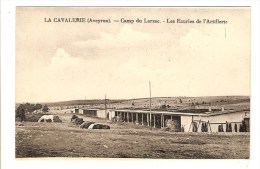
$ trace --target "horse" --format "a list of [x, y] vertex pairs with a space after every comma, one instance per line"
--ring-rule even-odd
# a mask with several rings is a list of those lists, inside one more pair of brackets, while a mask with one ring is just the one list
[[89, 129], [93, 129], [93, 128], [95, 124], [94, 123], [92, 124], [87, 128]]
[[96, 124], [91, 128], [94, 129], [110, 129], [110, 126], [101, 124]]
[[87, 121], [83, 122], [79, 127], [81, 128], [85, 128], [88, 129], [90, 125], [95, 123], [96, 122], [92, 122]]
[[73, 115], [71, 119], [71, 123], [73, 120], [74, 119], [78, 118], [78, 116], [77, 115]]
[[55, 116], [51, 115], [44, 115], [37, 121], [40, 122], [43, 120], [45, 121], [43, 122], [45, 122], [50, 119], [52, 123], [53, 121], [54, 123], [53, 118]]

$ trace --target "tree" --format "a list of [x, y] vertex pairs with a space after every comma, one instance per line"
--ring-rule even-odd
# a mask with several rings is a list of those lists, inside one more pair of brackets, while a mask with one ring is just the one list
[[42, 109], [42, 105], [37, 103], [34, 107], [34, 110], [37, 110]]
[[29, 112], [33, 112], [34, 110], [34, 104], [26, 103], [27, 104], [22, 104], [21, 107], [25, 110], [27, 110]]
[[49, 110], [48, 106], [45, 104], [42, 110], [44, 112], [48, 112]]
[[16, 109], [20, 111], [18, 111], [19, 113], [22, 108], [25, 112], [32, 112], [36, 110], [38, 110], [42, 108], [42, 105], [37, 103], [38, 104], [33, 104], [28, 103], [24, 104], [20, 104], [18, 108]]
[[25, 112], [26, 110], [24, 105], [22, 104], [20, 104], [18, 108], [16, 110], [16, 117], [19, 117], [21, 122], [25, 120]]

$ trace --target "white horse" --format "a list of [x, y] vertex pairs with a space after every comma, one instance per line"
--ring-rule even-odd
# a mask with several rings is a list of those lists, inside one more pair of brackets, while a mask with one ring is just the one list
[[53, 117], [55, 116], [51, 115], [44, 115], [37, 121], [40, 122], [41, 122], [43, 119], [45, 123], [46, 121], [46, 120], [50, 119], [53, 123]]
[[93, 126], [96, 124], [92, 124], [87, 128], [89, 129], [93, 129]]

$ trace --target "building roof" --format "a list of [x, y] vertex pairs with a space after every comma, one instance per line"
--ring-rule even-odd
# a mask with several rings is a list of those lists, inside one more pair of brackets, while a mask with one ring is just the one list
[[[217, 115], [233, 113], [240, 112], [245, 112], [244, 110], [240, 111], [232, 110], [216, 111], [207, 112], [209, 111], [207, 111], [202, 113], [202, 112], [197, 113], [193, 112], [186, 111], [188, 112], [181, 110], [183, 111], [177, 111], [179, 110], [173, 111], [153, 111], [155, 110], [151, 111], [151, 114], [158, 114], [171, 115], [175, 115], [192, 116], [213, 116]], [[116, 110], [111, 110], [114, 111], [121, 112], [138, 113], [150, 113], [150, 111], [144, 110], [137, 110], [123, 109], [120, 109]]]
[[80, 108], [83, 110], [94, 110], [98, 111], [102, 109], [89, 108]]

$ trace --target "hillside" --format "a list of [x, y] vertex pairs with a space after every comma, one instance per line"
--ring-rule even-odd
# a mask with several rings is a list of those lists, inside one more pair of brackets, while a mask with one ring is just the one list
[[[51, 102], [43, 103], [41, 104], [46, 104], [51, 107], [52, 106], [67, 106], [82, 105], [91, 105], [104, 104], [104, 99], [94, 99], [92, 100], [75, 100], [67, 101], [55, 102]], [[107, 102], [114, 103], [122, 102], [123, 101], [127, 101], [125, 100], [118, 100], [112, 99], [114, 100], [107, 99]]]
[[[207, 109], [210, 105], [214, 109], [221, 109], [222, 106], [226, 109], [243, 110], [250, 110], [250, 96], [206, 96], [204, 97], [153, 97], [151, 100], [151, 108], [156, 110], [160, 109], [161, 110], [171, 110], [194, 109]], [[46, 104], [52, 109], [60, 109], [77, 108], [75, 107], [82, 108], [86, 107], [93, 108], [98, 108], [105, 109], [105, 99], [95, 99], [93, 100], [76, 100], [56, 102], [52, 102], [40, 103], [41, 104]], [[136, 109], [149, 110], [149, 98], [137, 98], [135, 99], [106, 99], [107, 108], [116, 109]], [[19, 105], [17, 102], [16, 107]]]
[[[194, 109], [194, 108], [201, 109], [207, 109], [210, 105], [214, 109], [221, 109], [222, 106], [226, 109], [243, 110], [250, 110], [250, 96], [209, 96], [205, 97], [153, 97], [151, 100], [151, 109], [165, 109], [169, 110]], [[107, 99], [107, 108], [120, 109], [136, 109], [149, 110], [149, 98], [137, 98], [135, 99], [128, 99], [130, 100], [122, 99], [118, 100], [114, 99]], [[64, 109], [69, 108], [74, 108], [78, 107], [81, 108], [85, 107], [98, 108], [105, 109], [105, 100], [77, 100], [67, 101], [48, 103], [41, 103], [46, 104], [50, 107], [55, 108], [60, 108]]]
[[[219, 109], [223, 106], [226, 110], [227, 109], [241, 110], [250, 109], [250, 97], [248, 96], [209, 96], [205, 97], [160, 97], [152, 98], [151, 101], [151, 108], [153, 109], [157, 109], [164, 106], [168, 109], [181, 109], [186, 108], [191, 109], [196, 107], [197, 108], [207, 108], [210, 106], [215, 109]], [[140, 99], [136, 99], [124, 101], [119, 103], [115, 103], [111, 106], [109, 107], [116, 108], [124, 108], [145, 109], [149, 109], [149, 98], [142, 98]]]

